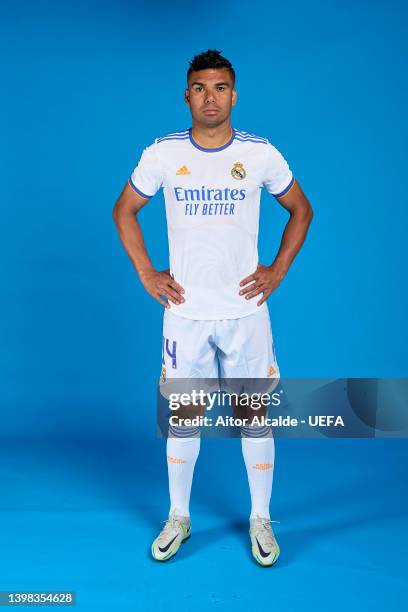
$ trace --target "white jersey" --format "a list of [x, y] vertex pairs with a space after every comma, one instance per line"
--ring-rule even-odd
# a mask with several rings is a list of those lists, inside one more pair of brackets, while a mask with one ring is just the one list
[[232, 128], [229, 142], [218, 148], [203, 148], [193, 140], [191, 128], [159, 138], [144, 150], [137, 166], [132, 173], [129, 182], [136, 192], [146, 198], [151, 198], [163, 187], [168, 228], [170, 271], [173, 277], [185, 290], [185, 302], [179, 305], [171, 304], [172, 314], [196, 320], [215, 320], [241, 318], [258, 311], [259, 296], [248, 300], [239, 295], [241, 280], [256, 271], [258, 263], [258, 239], [260, 196], [262, 187], [276, 197], [286, 194], [295, 179], [285, 159], [267, 139]]

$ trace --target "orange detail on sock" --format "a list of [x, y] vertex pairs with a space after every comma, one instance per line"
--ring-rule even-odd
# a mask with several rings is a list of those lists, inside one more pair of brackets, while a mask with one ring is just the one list
[[186, 460], [181, 459], [168, 455], [167, 454], [167, 458], [170, 462], [178, 464], [186, 463]]

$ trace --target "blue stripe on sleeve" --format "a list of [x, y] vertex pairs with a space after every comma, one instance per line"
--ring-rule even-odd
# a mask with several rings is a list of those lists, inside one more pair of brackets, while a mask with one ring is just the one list
[[292, 186], [294, 182], [294, 176], [292, 176], [292, 178], [290, 182], [286, 188], [284, 190], [277, 194], [273, 194], [275, 198], [280, 197], [287, 193]]
[[128, 181], [131, 186], [134, 190], [134, 191], [143, 197], [147, 199], [149, 199], [153, 197], [154, 196], [145, 194], [139, 189], [135, 186], [131, 178], [131, 176]]

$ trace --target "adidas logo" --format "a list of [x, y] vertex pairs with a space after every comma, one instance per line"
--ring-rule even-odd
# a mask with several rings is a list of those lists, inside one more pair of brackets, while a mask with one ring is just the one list
[[183, 165], [177, 170], [176, 175], [186, 175], [191, 174], [191, 173], [187, 167], [188, 166]]
[[272, 377], [276, 371], [276, 369], [271, 365], [268, 370], [268, 377]]

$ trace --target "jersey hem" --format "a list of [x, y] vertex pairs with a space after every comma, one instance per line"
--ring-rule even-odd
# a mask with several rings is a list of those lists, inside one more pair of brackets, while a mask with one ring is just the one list
[[260, 306], [255, 305], [255, 309], [245, 313], [246, 314], [239, 314], [233, 315], [229, 314], [213, 316], [209, 317], [210, 316], [197, 315], [191, 316], [181, 312], [177, 312], [177, 307], [170, 307], [170, 309], [165, 309], [165, 312], [169, 312], [177, 316], [191, 320], [213, 321], [217, 321], [229, 319], [240, 319], [250, 315], [254, 314], [259, 311], [261, 311], [264, 306], [266, 306], [266, 301]]

